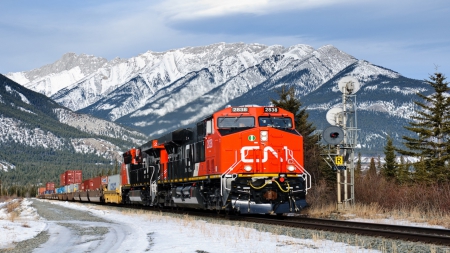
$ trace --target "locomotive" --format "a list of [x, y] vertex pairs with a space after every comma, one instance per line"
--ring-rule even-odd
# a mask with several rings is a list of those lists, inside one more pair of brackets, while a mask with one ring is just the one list
[[295, 213], [307, 206], [305, 198], [308, 190], [311, 186], [311, 177], [304, 167], [303, 137], [295, 129], [293, 114], [279, 107], [249, 106], [229, 106], [199, 121], [192, 127], [179, 129], [151, 140], [139, 147], [135, 147], [123, 153], [123, 161], [120, 174], [102, 178], [85, 180], [74, 194], [69, 193], [48, 195], [43, 197], [56, 199], [123, 204], [129, 204], [160, 207], [189, 208], [209, 210], [215, 210], [219, 212], [247, 214], [274, 214]]
[[281, 108], [275, 107], [247, 106], [230, 107], [218, 111], [198, 122], [194, 127], [179, 129], [152, 140], [140, 147], [131, 149], [123, 154], [122, 175], [127, 175], [127, 179], [122, 179], [122, 202], [130, 204], [134, 203], [151, 206], [181, 207], [222, 211], [245, 214], [279, 214], [297, 212], [306, 206], [305, 196], [311, 184], [311, 178], [303, 165], [303, 137], [295, 130], [293, 114]]

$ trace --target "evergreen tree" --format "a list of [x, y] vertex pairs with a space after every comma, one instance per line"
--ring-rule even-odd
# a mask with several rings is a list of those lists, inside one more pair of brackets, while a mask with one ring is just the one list
[[440, 73], [436, 73], [428, 78], [425, 82], [433, 87], [435, 92], [431, 96], [426, 96], [420, 93], [416, 94], [425, 102], [414, 101], [421, 109], [417, 111], [418, 116], [412, 116], [413, 121], [409, 123], [411, 125], [404, 128], [416, 134], [417, 137], [402, 136], [407, 150], [398, 150], [398, 152], [404, 155], [413, 156], [419, 158], [423, 158], [423, 164], [418, 165], [421, 169], [428, 170], [427, 177], [437, 181], [446, 181], [450, 179], [450, 172], [445, 164], [450, 158], [450, 146], [449, 142], [450, 132], [450, 101], [449, 97], [445, 95], [450, 91], [448, 84], [445, 80], [445, 76]]
[[372, 157], [370, 161], [370, 164], [369, 169], [367, 173], [367, 176], [371, 177], [375, 177], [377, 176], [377, 172], [375, 163], [375, 159]]
[[396, 176], [398, 184], [405, 184], [409, 183], [409, 168], [410, 164], [405, 162], [405, 160], [403, 156], [401, 156], [400, 159], [400, 163], [398, 166], [398, 172]]
[[361, 154], [362, 153], [358, 152], [358, 158], [355, 169], [355, 177], [360, 177], [362, 173], [362, 167]]
[[413, 175], [414, 181], [417, 183], [423, 183], [428, 184], [432, 182], [433, 181], [431, 177], [430, 176], [431, 172], [427, 169], [427, 164], [425, 160], [423, 159], [420, 160], [420, 161], [414, 164], [414, 167], [415, 171]]
[[396, 178], [398, 166], [396, 161], [395, 148], [393, 145], [393, 139], [389, 136], [387, 136], [387, 143], [385, 147], [384, 148], [385, 159], [385, 163], [381, 169], [382, 175], [386, 178], [390, 180]]
[[378, 155], [377, 163], [377, 167], [376, 167], [378, 171], [381, 171], [382, 167], [381, 161], [381, 157], [382, 156]]
[[279, 100], [271, 99], [271, 103], [275, 106], [282, 108], [293, 113], [294, 114], [296, 130], [303, 136], [303, 140], [304, 160], [305, 168], [312, 176], [313, 183], [317, 183], [322, 177], [333, 184], [335, 180], [335, 174], [326, 164], [321, 157], [321, 153], [323, 153], [323, 148], [318, 143], [320, 136], [314, 133], [316, 129], [311, 122], [307, 121], [309, 116], [305, 108], [301, 108], [302, 105], [299, 99], [296, 99], [294, 87], [287, 88], [285, 85], [277, 92], [279, 96]]
[[114, 171], [114, 175], [117, 175], [118, 173], [118, 162], [116, 158], [115, 160]]

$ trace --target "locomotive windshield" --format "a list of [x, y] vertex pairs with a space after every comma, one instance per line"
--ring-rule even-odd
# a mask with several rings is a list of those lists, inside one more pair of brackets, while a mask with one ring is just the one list
[[218, 125], [217, 123], [218, 128], [235, 128], [254, 127], [255, 125], [255, 121], [254, 117], [219, 117], [218, 120]]
[[292, 128], [293, 125], [292, 122], [291, 118], [283, 117], [259, 117], [259, 126], [265, 126], [281, 128]]

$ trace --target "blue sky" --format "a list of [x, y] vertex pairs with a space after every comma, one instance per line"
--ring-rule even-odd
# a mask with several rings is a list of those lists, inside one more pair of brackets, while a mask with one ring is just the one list
[[0, 5], [0, 73], [31, 70], [56, 61], [65, 53], [72, 52], [79, 54], [83, 53], [111, 59], [116, 57], [129, 58], [150, 50], [158, 52], [189, 46], [199, 46], [222, 42], [239, 42], [289, 46], [297, 44], [306, 44], [317, 48], [330, 44], [355, 57], [394, 70], [407, 77], [418, 79], [425, 79], [437, 70], [450, 78], [450, 0], [408, 1], [374, 0], [214, 0], [116, 1], [110, 0], [83, 1], [37, 0], [1, 0]]

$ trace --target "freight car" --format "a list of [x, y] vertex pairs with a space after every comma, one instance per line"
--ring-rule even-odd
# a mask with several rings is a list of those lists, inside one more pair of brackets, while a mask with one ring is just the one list
[[[97, 188], [95, 202], [134, 204], [149, 206], [205, 209], [245, 214], [257, 213], [262, 214], [278, 214], [298, 212], [307, 205], [305, 198], [311, 183], [310, 176], [303, 166], [303, 138], [295, 129], [293, 114], [281, 108], [275, 107], [247, 106], [239, 106], [222, 109], [196, 123], [193, 127], [180, 129], [154, 139], [139, 147], [133, 148], [124, 153], [120, 175], [110, 176], [111, 180]], [[78, 194], [87, 196], [84, 200], [89, 201], [90, 189], [86, 189]]]

